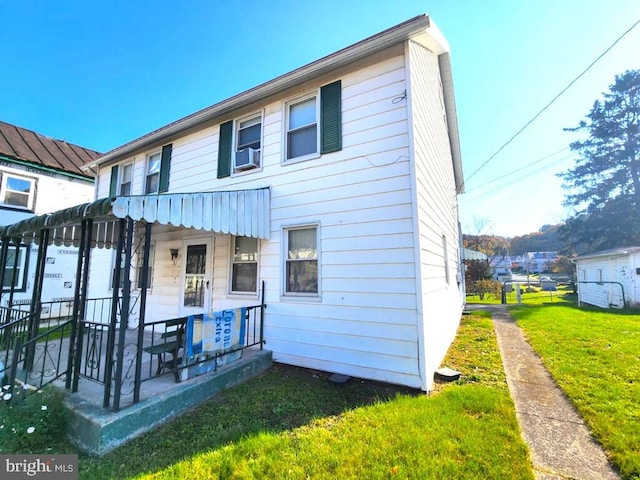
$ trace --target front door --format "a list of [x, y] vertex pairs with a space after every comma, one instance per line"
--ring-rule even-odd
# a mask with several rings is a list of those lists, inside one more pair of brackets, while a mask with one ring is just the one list
[[211, 241], [206, 238], [201, 240], [192, 240], [184, 242], [184, 257], [182, 283], [182, 289], [180, 309], [181, 315], [187, 315], [206, 312], [210, 311], [211, 293]]

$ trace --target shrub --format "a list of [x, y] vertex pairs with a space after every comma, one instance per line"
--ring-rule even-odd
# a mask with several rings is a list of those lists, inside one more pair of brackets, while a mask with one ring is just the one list
[[63, 404], [64, 396], [63, 392], [53, 387], [46, 387], [42, 390], [35, 391], [27, 385], [16, 385], [11, 393], [10, 385], [3, 385], [2, 390], [2, 400], [0, 400], [0, 451], [5, 454], [16, 453], [25, 454], [46, 452], [52, 445], [56, 445], [65, 434], [66, 428], [66, 417]]
[[471, 286], [472, 292], [479, 295], [480, 299], [483, 300], [485, 295], [490, 295], [499, 296], [501, 292], [501, 285], [499, 281], [488, 279], [484, 279], [474, 282]]

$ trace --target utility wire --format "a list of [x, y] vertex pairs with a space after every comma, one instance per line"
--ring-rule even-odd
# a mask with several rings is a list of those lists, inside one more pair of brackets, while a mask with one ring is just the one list
[[[460, 197], [460, 203], [465, 203], [472, 202], [489, 194], [494, 195], [497, 191], [502, 190], [508, 187], [511, 187], [518, 183], [528, 179], [530, 176], [535, 175], [547, 169], [548, 167], [547, 165], [543, 165], [538, 168], [530, 172], [528, 172], [527, 176], [522, 176], [511, 181], [508, 185], [504, 185], [500, 186], [495, 189], [482, 191], [483, 190], [475, 190], [470, 193], [471, 197], [463, 196]], [[562, 161], [572, 157], [568, 155], [559, 159], [554, 159], [557, 161]], [[483, 185], [486, 186], [487, 184]]]
[[481, 170], [530, 125], [545, 111], [589, 70], [603, 57], [624, 37], [640, 23], [640, 18], [634, 24], [621, 35], [603, 52], [583, 71], [576, 77], [559, 93], [536, 114], [490, 157], [476, 170], [466, 179], [467, 182]]
[[[470, 193], [472, 193], [484, 187], [493, 183], [509, 176], [517, 173], [521, 173], [525, 170], [546, 160], [552, 159], [556, 155], [570, 149], [570, 147], [564, 147], [564, 148], [553, 153], [547, 155], [524, 166], [506, 173], [498, 177], [492, 179], [474, 188]], [[564, 157], [560, 160], [562, 160], [569, 157]], [[557, 158], [552, 160], [557, 161]]]

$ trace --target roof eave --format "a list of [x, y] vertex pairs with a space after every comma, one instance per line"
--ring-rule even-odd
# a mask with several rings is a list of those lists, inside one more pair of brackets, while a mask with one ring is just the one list
[[464, 177], [463, 173], [457, 114], [453, 84], [452, 69], [451, 67], [450, 54], [447, 52], [438, 56], [443, 88], [443, 93], [449, 137], [455, 180], [456, 192], [460, 194], [464, 193]]
[[574, 262], [581, 260], [593, 259], [595, 258], [614, 257], [627, 255], [634, 254], [640, 252], [640, 247], [623, 247], [597, 252], [581, 255], [573, 259]]
[[[185, 131], [229, 113], [243, 106], [279, 93], [304, 82], [354, 62], [406, 40], [430, 27], [431, 23], [428, 15], [423, 14], [306, 65], [199, 111], [125, 144], [86, 164], [85, 167], [92, 168], [100, 165], [112, 163], [119, 159], [171, 139]], [[435, 42], [440, 42], [440, 38], [434, 38]]]

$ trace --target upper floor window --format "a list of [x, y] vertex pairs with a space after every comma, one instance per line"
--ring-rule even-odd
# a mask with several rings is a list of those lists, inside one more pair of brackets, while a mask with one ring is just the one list
[[122, 167], [122, 176], [120, 182], [119, 195], [123, 196], [127, 196], [132, 194], [132, 186], [133, 168], [133, 164], [127, 164]]
[[234, 171], [239, 171], [254, 168], [260, 166], [262, 128], [262, 120], [261, 115], [257, 115], [236, 122], [236, 147], [234, 165]]
[[[145, 179], [136, 179], [136, 184], [143, 183], [143, 194], [154, 194], [167, 192], [169, 188], [170, 171], [173, 148], [173, 144], [167, 144], [162, 147], [161, 151], [147, 156], [145, 168], [140, 170], [145, 171]], [[109, 196], [114, 197], [119, 195], [124, 196], [139, 193], [138, 188], [133, 192], [134, 162], [129, 163], [113, 165], [110, 170], [109, 189]]]
[[318, 113], [317, 96], [314, 96], [298, 101], [287, 104], [286, 111], [286, 159], [296, 159], [313, 155], [318, 154]]
[[258, 251], [258, 240], [255, 238], [239, 236], [233, 237], [232, 248], [232, 257], [231, 290], [232, 293], [253, 293], [257, 292]]
[[147, 163], [147, 170], [145, 186], [145, 194], [151, 194], [158, 193], [159, 191], [160, 170], [161, 164], [161, 153], [159, 152], [148, 156]]
[[314, 158], [320, 155], [338, 151], [342, 149], [342, 88], [341, 81], [339, 80], [323, 86], [313, 94], [290, 102], [285, 105], [285, 162], [291, 160], [302, 160]]
[[2, 181], [0, 191], [0, 202], [5, 205], [20, 208], [28, 209], [32, 210], [34, 197], [35, 185], [36, 180], [5, 173], [2, 176]]

